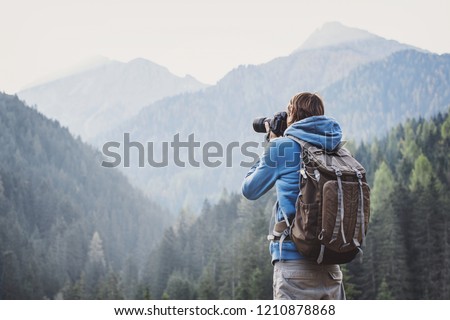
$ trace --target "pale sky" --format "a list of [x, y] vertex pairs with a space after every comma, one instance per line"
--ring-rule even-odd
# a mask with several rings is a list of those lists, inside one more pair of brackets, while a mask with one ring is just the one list
[[312, 32], [327, 22], [338, 21], [347, 26], [359, 28], [389, 39], [416, 46], [439, 54], [450, 53], [450, 0], [444, 0], [328, 0], [220, 0], [4, 0], [0, 0], [0, 91], [14, 93], [39, 79], [68, 69], [96, 56], [102, 56], [125, 62], [138, 57], [142, 57], [164, 66], [179, 76], [190, 74], [202, 82], [214, 84], [228, 72], [240, 64], [260, 64], [280, 56], [286, 56], [302, 44]]

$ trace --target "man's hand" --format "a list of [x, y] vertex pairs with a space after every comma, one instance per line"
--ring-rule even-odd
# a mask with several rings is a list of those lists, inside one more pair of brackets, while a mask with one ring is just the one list
[[270, 132], [270, 127], [268, 122], [263, 123], [265, 124], [266, 132], [269, 133], [269, 141], [270, 141], [275, 138], [277, 138], [277, 137], [271, 130]]

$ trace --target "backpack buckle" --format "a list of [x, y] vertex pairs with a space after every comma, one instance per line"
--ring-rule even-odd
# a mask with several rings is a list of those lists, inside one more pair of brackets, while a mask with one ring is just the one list
[[362, 179], [362, 177], [363, 177], [361, 173], [358, 169], [354, 169], [355, 172], [358, 179]]

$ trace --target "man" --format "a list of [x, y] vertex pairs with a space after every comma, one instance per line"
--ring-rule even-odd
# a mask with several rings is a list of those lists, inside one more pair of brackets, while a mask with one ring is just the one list
[[[342, 273], [338, 265], [319, 265], [313, 260], [308, 259], [298, 252], [293, 242], [288, 239], [274, 237], [270, 244], [270, 250], [274, 267], [273, 282], [273, 293], [274, 299], [293, 299], [297, 300], [312, 299], [345, 299], [345, 293], [342, 280]], [[269, 135], [270, 141], [259, 161], [251, 168], [244, 180], [242, 187], [242, 193], [247, 199], [256, 200], [268, 191], [275, 185], [277, 194], [277, 203], [275, 209], [275, 223], [282, 221], [292, 221], [296, 211], [295, 205], [299, 194], [299, 184], [300, 156], [301, 146], [287, 137], [277, 137], [269, 128], [266, 122], [266, 129]], [[334, 119], [324, 116], [324, 107], [321, 98], [315, 94], [306, 92], [297, 94], [291, 99], [287, 109], [287, 128], [284, 135], [290, 135], [327, 150], [333, 150], [341, 142], [342, 134], [340, 126]]]

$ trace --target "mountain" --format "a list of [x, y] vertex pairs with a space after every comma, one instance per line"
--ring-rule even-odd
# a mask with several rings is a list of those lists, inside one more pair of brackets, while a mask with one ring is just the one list
[[[241, 66], [231, 71], [215, 85], [201, 91], [163, 99], [143, 108], [139, 114], [103, 135], [99, 135], [96, 144], [101, 145], [111, 137], [111, 132], [133, 132], [140, 138], [147, 138], [154, 134], [170, 137], [175, 133], [186, 134], [193, 132], [209, 139], [237, 139], [247, 139], [252, 130], [250, 125], [254, 117], [261, 115], [267, 116], [284, 109], [292, 95], [300, 91], [322, 91], [332, 84], [346, 78], [353, 70], [365, 64], [383, 59], [396, 52], [411, 49], [412, 47], [373, 36], [361, 42], [345, 42], [315, 49], [298, 50], [286, 57], [277, 58], [265, 64]], [[346, 28], [346, 32], [352, 32], [353, 28]], [[153, 120], [155, 125], [148, 126]], [[232, 123], [234, 130], [229, 130]]]
[[48, 117], [56, 119], [63, 125], [68, 127], [70, 131], [81, 136], [86, 140], [130, 117], [137, 114], [140, 108], [162, 98], [185, 92], [195, 91], [207, 87], [191, 76], [179, 77], [174, 75], [166, 68], [144, 59], [139, 58], [126, 63], [111, 61], [99, 65], [95, 67], [54, 81], [29, 88], [18, 93], [19, 97], [24, 100], [30, 105], [36, 105], [39, 110]]
[[381, 40], [386, 41], [386, 40], [376, 35], [372, 34], [367, 31], [356, 28], [349, 28], [345, 26], [339, 22], [329, 22], [314, 31], [296, 51], [315, 49], [326, 47], [330, 47], [336, 45], [340, 45], [346, 43], [354, 43], [359, 41], [372, 40]]
[[103, 56], [97, 55], [82, 60], [75, 64], [71, 64], [66, 68], [61, 69], [46, 75], [33, 81], [33, 82], [26, 84], [21, 90], [21, 91], [44, 84], [63, 78], [69, 77], [69, 76], [87, 71], [101, 66], [110, 63], [112, 60]]
[[[167, 211], [144, 196], [117, 170], [102, 168], [100, 164], [102, 158], [100, 153], [71, 136], [67, 129], [61, 127], [57, 121], [51, 121], [35, 110], [24, 105], [17, 97], [0, 93], [0, 204], [0, 299], [76, 298], [74, 291], [83, 291], [85, 298], [113, 298], [106, 293], [121, 287], [123, 291], [122, 297], [134, 298], [133, 294], [125, 290], [133, 285], [132, 281], [143, 267], [153, 246], [159, 239], [170, 218]], [[132, 267], [134, 271], [130, 278], [125, 278], [126, 270]], [[121, 274], [124, 283], [114, 284]]]
[[[142, 109], [140, 113], [113, 130], [98, 137], [94, 143], [101, 147], [108, 141], [124, 142], [124, 133], [129, 133], [131, 140], [145, 144], [152, 142], [154, 158], [161, 159], [162, 144], [174, 141], [174, 137], [178, 134], [181, 141], [186, 141], [191, 133], [201, 145], [196, 151], [197, 162], [204, 156], [203, 146], [209, 142], [219, 142], [222, 149], [221, 157], [222, 165], [216, 168], [207, 167], [195, 168], [189, 165], [185, 168], [174, 165], [173, 158], [166, 168], [138, 167], [124, 168], [127, 175], [147, 193], [160, 195], [164, 203], [169, 203], [175, 211], [186, 204], [198, 208], [205, 197], [218, 199], [223, 189], [237, 190], [248, 168], [243, 168], [240, 164], [241, 160], [251, 161], [253, 159], [241, 154], [244, 143], [250, 141], [259, 142], [263, 141], [263, 135], [254, 133], [252, 129], [252, 120], [259, 116], [271, 116], [274, 112], [285, 109], [291, 97], [299, 91], [325, 92], [329, 86], [346, 78], [357, 68], [386, 58], [392, 54], [412, 47], [375, 36], [368, 36], [358, 41], [345, 41], [314, 49], [303, 49], [295, 51], [289, 56], [277, 58], [262, 65], [241, 66], [231, 71], [215, 85], [198, 92], [170, 97], [156, 102]], [[253, 154], [262, 152], [260, 148], [248, 148]], [[353, 28], [342, 28], [341, 32], [353, 33]], [[239, 143], [239, 148], [231, 149], [232, 143]], [[358, 111], [347, 109], [346, 113], [351, 114]], [[227, 163], [226, 159], [232, 159], [232, 163]], [[324, 38], [323, 32], [319, 37]], [[117, 152], [123, 152], [123, 148]]]
[[407, 47], [418, 51], [427, 52], [425, 50], [410, 46], [403, 45], [394, 40], [389, 40], [361, 29], [348, 27], [338, 22], [328, 22], [313, 32], [295, 52], [317, 49], [328, 47], [347, 45], [355, 47], [361, 47], [367, 44], [372, 45], [372, 50], [377, 50], [374, 48], [378, 46], [378, 50], [382, 55], [382, 51], [386, 49], [390, 52], [393, 47], [399, 46], [404, 48]]
[[328, 113], [342, 123], [346, 137], [358, 142], [370, 140], [374, 137], [381, 138], [392, 128], [408, 119], [423, 117], [428, 118], [444, 111], [450, 106], [450, 54], [439, 55], [411, 50], [405, 51], [397, 52], [384, 59], [358, 67], [345, 78], [334, 83], [322, 91], [327, 107]]

